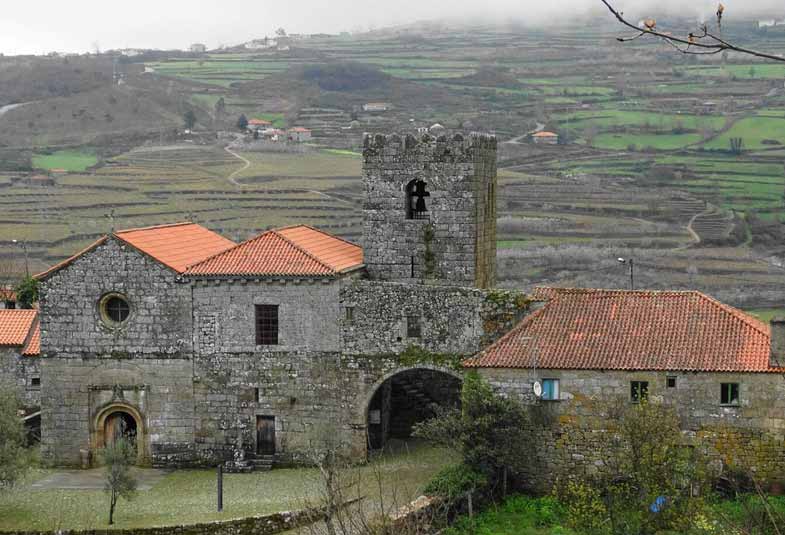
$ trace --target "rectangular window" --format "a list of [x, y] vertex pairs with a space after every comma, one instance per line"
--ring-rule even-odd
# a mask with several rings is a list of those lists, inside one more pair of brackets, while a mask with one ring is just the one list
[[560, 399], [559, 396], [559, 379], [542, 379], [542, 399], [545, 400], [555, 401]]
[[278, 305], [255, 305], [256, 345], [278, 345]]
[[648, 381], [631, 381], [631, 401], [638, 402], [647, 398], [648, 396], [648, 389], [649, 385]]
[[352, 306], [348, 306], [346, 307], [345, 308], [345, 315], [346, 321], [350, 322], [353, 321], [354, 317], [354, 307]]
[[421, 324], [419, 316], [407, 316], [407, 337], [412, 338], [420, 338], [422, 334], [421, 329]]
[[254, 390], [254, 401], [257, 403], [259, 403], [260, 399], [260, 388], [258, 387], [257, 386]]
[[676, 376], [668, 376], [667, 379], [667, 388], [676, 388], [677, 379]]
[[721, 383], [721, 405], [735, 406], [739, 405], [739, 383]]
[[34, 387], [40, 387], [41, 383], [41, 381], [40, 377], [32, 377], [31, 380], [31, 386]]

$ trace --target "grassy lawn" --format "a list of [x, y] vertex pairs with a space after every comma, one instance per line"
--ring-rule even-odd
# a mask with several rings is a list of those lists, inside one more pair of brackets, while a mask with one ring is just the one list
[[749, 309], [744, 311], [747, 313], [758, 318], [760, 320], [765, 322], [769, 322], [773, 317], [785, 317], [785, 308], [770, 308], [768, 309]]
[[75, 172], [83, 171], [97, 163], [98, 161], [96, 154], [90, 152], [70, 150], [63, 150], [48, 154], [37, 154], [32, 157], [32, 163], [34, 168], [47, 170], [58, 169], [64, 169], [68, 171]]
[[596, 136], [593, 141], [593, 146], [604, 149], [621, 150], [626, 150], [628, 146], [634, 145], [638, 150], [651, 147], [660, 150], [671, 150], [681, 148], [699, 142], [702, 137], [698, 134], [632, 134], [628, 133], [622, 134], [614, 134], [609, 133]]
[[[226, 474], [224, 480], [224, 513], [215, 513], [216, 477], [213, 470], [177, 471], [169, 474], [149, 491], [141, 492], [130, 502], [121, 500], [118, 505], [115, 528], [170, 525], [237, 518], [299, 508], [309, 499], [314, 501], [319, 491], [319, 477], [314, 469], [299, 468], [249, 474]], [[30, 487], [30, 483], [46, 475], [48, 471], [38, 470], [28, 478], [24, 485], [14, 491], [0, 494], [0, 530], [51, 530], [107, 527], [108, 498], [101, 490], [35, 490]], [[386, 492], [385, 501], [391, 499], [394, 488], [405, 501], [416, 498], [433, 475], [443, 467], [455, 461], [454, 455], [447, 451], [423, 445], [415, 445], [410, 452], [389, 454], [361, 467], [352, 468], [352, 475], [359, 478], [361, 492], [373, 499], [379, 494], [373, 492], [377, 483], [376, 474], [380, 474]]]
[[777, 141], [781, 144], [785, 144], [785, 119], [769, 117], [749, 117], [736, 122], [730, 130], [715, 138], [705, 145], [706, 148], [723, 149], [729, 149], [730, 145], [730, 138], [743, 138], [744, 149], [757, 149], [766, 148], [772, 146], [762, 143], [765, 140], [772, 140]]

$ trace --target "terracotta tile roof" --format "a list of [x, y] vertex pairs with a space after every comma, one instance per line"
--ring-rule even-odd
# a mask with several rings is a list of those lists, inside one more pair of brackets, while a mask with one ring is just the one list
[[187, 271], [187, 275], [198, 276], [286, 276], [329, 277], [361, 267], [363, 263], [363, 252], [361, 247], [311, 227], [299, 225], [266, 232], [239, 245], [193, 266]]
[[36, 320], [31, 334], [24, 347], [22, 353], [23, 356], [29, 357], [40, 356], [40, 323]]
[[115, 236], [179, 273], [183, 273], [188, 267], [214, 255], [235, 246], [235, 243], [197, 224], [185, 222], [174, 224], [127, 230], [115, 232]]
[[0, 309], [0, 346], [24, 346], [33, 325], [37, 317], [37, 310], [33, 309]]
[[273, 124], [269, 121], [261, 119], [250, 119], [248, 122], [249, 125], [270, 125]]
[[546, 137], [558, 137], [558, 134], [552, 132], [546, 131], [542, 131], [534, 134], [533, 133], [533, 137], [543, 138]]
[[464, 362], [464, 366], [472, 368], [531, 368], [535, 363], [538, 368], [551, 369], [651, 370], [736, 372], [781, 372], [785, 370], [769, 367], [770, 345], [770, 331], [768, 325], [699, 292], [562, 289], [543, 288], [536, 291], [534, 297], [550, 299], [543, 307], [525, 318], [507, 334], [478, 355]]

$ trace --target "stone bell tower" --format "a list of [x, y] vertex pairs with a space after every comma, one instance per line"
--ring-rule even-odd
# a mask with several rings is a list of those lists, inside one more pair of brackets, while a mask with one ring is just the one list
[[483, 288], [493, 287], [496, 279], [496, 228], [497, 142], [494, 136], [478, 134], [433, 137], [427, 134], [421, 137], [392, 135], [365, 135], [363, 151], [364, 163], [363, 179], [365, 188], [363, 238], [366, 265], [371, 278], [376, 280], [438, 284]]

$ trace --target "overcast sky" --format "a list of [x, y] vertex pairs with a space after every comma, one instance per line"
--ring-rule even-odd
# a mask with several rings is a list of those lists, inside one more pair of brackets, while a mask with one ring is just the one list
[[[276, 28], [283, 27], [289, 32], [308, 33], [364, 30], [423, 20], [463, 17], [491, 16], [500, 19], [509, 18], [533, 22], [553, 20], [567, 13], [572, 15], [602, 8], [599, 0], [220, 0], [69, 0], [0, 0], [0, 52], [7, 54], [44, 53], [51, 51], [89, 51], [95, 42], [103, 49], [132, 47], [141, 48], [184, 48], [194, 42], [204, 42], [211, 48], [223, 44], [235, 44], [273, 33]], [[659, 6], [670, 4], [691, 15], [712, 13], [717, 0], [616, 0], [617, 5], [635, 17], [647, 15], [647, 4]], [[780, 11], [785, 19], [783, 0], [724, 0], [727, 18], [748, 9]]]

